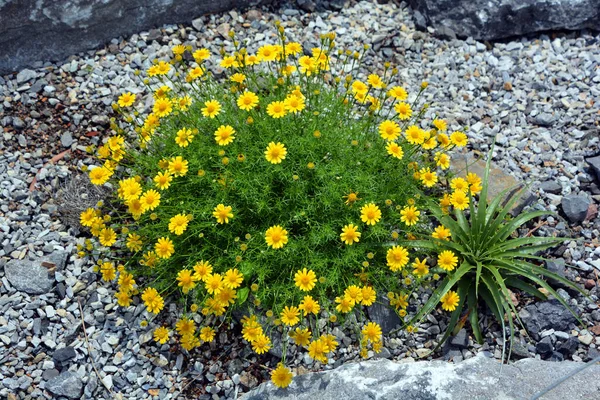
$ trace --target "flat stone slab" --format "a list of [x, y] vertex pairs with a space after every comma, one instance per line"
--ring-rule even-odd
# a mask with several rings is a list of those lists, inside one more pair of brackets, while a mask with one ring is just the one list
[[[286, 400], [363, 400], [367, 399], [388, 400], [519, 400], [528, 399], [583, 364], [572, 362], [551, 362], [533, 359], [520, 360], [512, 364], [501, 365], [497, 360], [480, 355], [457, 364], [440, 361], [428, 361], [408, 363], [402, 363], [381, 359], [345, 364], [333, 370], [317, 373], [311, 373], [295, 377], [291, 385], [285, 389], [276, 388], [271, 382], [261, 384], [258, 388], [242, 396], [243, 400], [277, 399]], [[600, 398], [600, 365], [594, 365], [577, 374], [543, 396], [540, 400], [588, 400]]]
[[5, 275], [12, 286], [19, 291], [34, 295], [47, 293], [51, 290], [54, 284], [54, 279], [49, 276], [49, 269], [41, 264], [46, 260], [10, 260], [5, 266]]

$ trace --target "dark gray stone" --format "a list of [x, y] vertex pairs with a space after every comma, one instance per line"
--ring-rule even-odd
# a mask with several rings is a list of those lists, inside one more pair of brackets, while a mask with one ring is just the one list
[[[568, 277], [566, 276], [566, 267], [565, 260], [561, 258], [555, 259], [548, 259], [545, 264], [547, 270], [564, 278]], [[553, 287], [567, 288], [567, 286], [560, 281], [549, 278], [549, 281]]]
[[383, 333], [386, 334], [393, 330], [402, 325], [402, 321], [393, 309], [389, 306], [382, 304], [378, 303], [374, 303], [373, 305], [367, 308], [367, 310], [370, 320], [379, 324], [381, 327]]
[[576, 323], [576, 319], [567, 308], [566, 308], [556, 299], [525, 306], [519, 313], [521, 320], [530, 334], [535, 339], [539, 338], [539, 333], [544, 330], [548, 329], [552, 329], [560, 331], [570, 331], [570, 325]]
[[518, 341], [513, 341], [510, 356], [511, 354], [511, 358], [515, 359], [519, 359], [528, 358], [530, 357], [529, 351], [525, 345]]
[[541, 355], [544, 356], [551, 354], [553, 351], [553, 346], [552, 341], [550, 336], [546, 336], [540, 341], [536, 344], [536, 352]]
[[572, 223], [580, 223], [584, 221], [590, 204], [591, 204], [590, 199], [586, 196], [574, 195], [563, 197], [561, 203], [562, 209], [568, 219]]
[[[44, 0], [2, 0], [0, 4], [0, 74], [8, 73], [32, 65], [37, 61], [59, 61], [73, 54], [98, 47], [119, 36], [126, 36], [168, 23], [173, 24], [190, 22], [199, 15], [220, 12], [235, 8], [240, 8], [269, 3], [274, 0], [180, 0], [175, 2], [171, 0], [76, 0], [66, 1]], [[35, 76], [29, 75], [20, 77], [22, 82], [30, 81]]]
[[41, 294], [49, 292], [52, 288], [55, 280], [49, 276], [49, 269], [41, 265], [41, 260], [32, 261], [28, 260], [12, 260], [5, 265], [5, 273], [8, 280], [17, 290], [30, 294]]
[[544, 182], [540, 185], [540, 189], [547, 193], [554, 194], [560, 194], [562, 191], [562, 187], [558, 182], [554, 181], [546, 181], [548, 182]]
[[[600, 29], [600, 3], [596, 0], [436, 0], [409, 0], [408, 2], [414, 10], [419, 11], [420, 19], [425, 18], [427, 25], [439, 31], [444, 28], [450, 29], [460, 38], [472, 37], [477, 40], [493, 40], [536, 32], [552, 30], [559, 30]], [[423, 25], [423, 21], [418, 21], [418, 25]]]
[[596, 156], [596, 157], [589, 158], [586, 160], [594, 172], [598, 181], [600, 181], [600, 156]]
[[[494, 359], [482, 356], [478, 356], [456, 364], [440, 361], [428, 361], [409, 363], [398, 363], [383, 359], [344, 364], [338, 368], [326, 372], [310, 373], [294, 377], [290, 386], [285, 389], [279, 389], [269, 382], [262, 384], [257, 388], [241, 396], [241, 400], [354, 400], [377, 399], [431, 400], [444, 399], [453, 400], [476, 399], [528, 399], [554, 382], [579, 367], [580, 363], [571, 362], [555, 363], [533, 359], [527, 359], [504, 365]], [[594, 365], [575, 375], [545, 395], [543, 400], [584, 400], [597, 398], [600, 388], [600, 365]]]
[[557, 362], [565, 361], [564, 360], [564, 356], [560, 352], [554, 351], [550, 357], [549, 356], [548, 361]]
[[56, 350], [53, 354], [52, 358], [56, 365], [57, 364], [64, 364], [68, 361], [73, 359], [76, 358], [76, 353], [73, 347], [68, 346], [68, 347], [63, 348]]
[[456, 347], [460, 349], [464, 349], [468, 348], [469, 342], [468, 334], [467, 333], [466, 329], [463, 328], [458, 332], [456, 336], [450, 338], [450, 345]]
[[316, 5], [313, 1], [309, 0], [296, 0], [298, 7], [304, 11], [312, 13], [316, 10]]
[[45, 388], [54, 395], [67, 397], [73, 399], [78, 399], [82, 396], [83, 388], [83, 382], [76, 374], [70, 371], [64, 371], [59, 375], [47, 380]]
[[566, 357], [570, 356], [576, 352], [579, 346], [579, 341], [577, 337], [572, 336], [567, 339], [567, 340], [557, 347], [557, 351]]

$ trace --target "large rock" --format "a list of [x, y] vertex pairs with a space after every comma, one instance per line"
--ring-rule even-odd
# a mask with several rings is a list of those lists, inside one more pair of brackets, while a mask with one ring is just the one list
[[[34, 295], [47, 293], [51, 290], [54, 284], [54, 278], [50, 276], [50, 269], [42, 264], [43, 260], [38, 260], [34, 261], [28, 260], [10, 260], [5, 266], [5, 273], [6, 277], [12, 286], [16, 289], [23, 292]], [[47, 266], [52, 267], [53, 264], [48, 263]]]
[[[502, 365], [496, 360], [482, 356], [478, 356], [457, 364], [438, 361], [407, 363], [398, 363], [383, 359], [347, 364], [330, 371], [296, 376], [287, 389], [278, 389], [271, 383], [265, 383], [248, 393], [242, 396], [242, 400], [260, 400], [264, 399], [287, 400], [353, 400], [376, 399], [444, 400], [507, 400], [528, 399], [554, 382], [580, 366], [581, 364], [567, 361], [559, 363], [530, 359], [524, 359], [508, 365]], [[594, 365], [570, 378], [544, 396], [543, 400], [585, 400], [598, 398], [600, 387], [600, 365]]]
[[70, 371], [64, 371], [60, 375], [50, 378], [46, 383], [45, 388], [51, 393], [57, 396], [61, 396], [73, 399], [77, 399], [81, 398], [83, 390], [83, 383], [77, 374]]
[[587, 28], [600, 30], [600, 2], [596, 0], [409, 0], [408, 2], [415, 11], [415, 21], [419, 25], [427, 24], [448, 37], [472, 37], [478, 40], [492, 40], [536, 32], [552, 30], [577, 30]]
[[562, 198], [561, 205], [564, 212], [568, 220], [572, 223], [580, 223], [584, 221], [587, 215], [589, 207], [591, 203], [590, 199], [586, 196], [578, 195], [571, 195]]
[[[490, 167], [489, 175], [488, 196], [488, 202], [507, 189], [507, 197], [515, 194], [524, 186], [514, 176], [499, 168], [495, 167], [493, 161]], [[477, 158], [476, 154], [469, 152], [453, 156], [451, 169], [459, 176], [466, 177], [467, 173], [475, 173], [483, 180], [485, 173], [486, 163], [483, 159]], [[535, 200], [535, 196], [529, 190], [525, 190], [521, 194], [517, 201], [513, 205], [509, 213], [514, 216], [518, 214]], [[506, 200], [502, 204], [506, 204]]]
[[53, 0], [0, 0], [0, 74], [16, 71], [37, 61], [59, 61], [75, 53], [95, 48], [119, 36], [125, 36], [168, 23], [172, 24], [190, 22], [199, 15], [252, 6], [273, 0], [85, 0], [58, 1]]

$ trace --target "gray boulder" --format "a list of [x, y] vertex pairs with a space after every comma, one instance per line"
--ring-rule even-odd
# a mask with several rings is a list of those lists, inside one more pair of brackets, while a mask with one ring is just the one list
[[77, 399], [81, 398], [83, 391], [83, 382], [78, 376], [78, 375], [70, 371], [64, 371], [60, 375], [50, 378], [46, 383], [45, 388], [54, 395], [66, 397], [72, 399]]
[[600, 180], [600, 156], [596, 156], [596, 157], [589, 158], [586, 160], [594, 172], [596, 177], [599, 182]]
[[[264, 383], [257, 388], [242, 396], [242, 400], [260, 400], [264, 399], [283, 400], [354, 400], [377, 399], [436, 400], [507, 400], [528, 399], [554, 382], [580, 366], [581, 364], [567, 361], [560, 363], [556, 363], [533, 359], [524, 359], [508, 365], [502, 365], [496, 360], [480, 355], [457, 364], [438, 361], [399, 363], [383, 359], [345, 364], [333, 370], [296, 376], [289, 387], [285, 389], [278, 389], [271, 383]], [[597, 398], [600, 388], [600, 365], [594, 365], [564, 382], [544, 396], [543, 400], [585, 400]]]
[[[81, 0], [61, 1], [51, 0], [2, 0], [0, 4], [0, 75], [32, 65], [37, 61], [59, 61], [70, 55], [103, 45], [115, 37], [129, 35], [163, 25], [190, 22], [200, 15], [219, 12], [235, 8], [243, 8], [269, 2], [273, 0]], [[34, 77], [29, 75], [19, 78], [23, 82]]]
[[28, 260], [10, 260], [5, 266], [5, 273], [6, 277], [12, 286], [16, 289], [23, 292], [34, 295], [47, 293], [51, 290], [54, 284], [54, 278], [50, 276], [49, 268], [42, 265], [43, 260], [38, 260], [34, 261]]
[[443, 32], [445, 37], [472, 37], [478, 40], [493, 40], [543, 31], [558, 30], [600, 29], [600, 3], [596, 0], [407, 0], [415, 12], [415, 21], [427, 24], [437, 30]]

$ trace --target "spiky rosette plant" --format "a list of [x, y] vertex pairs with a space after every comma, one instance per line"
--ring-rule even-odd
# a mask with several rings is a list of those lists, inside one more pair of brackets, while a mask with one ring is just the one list
[[[468, 211], [455, 208], [450, 212], [448, 204], [430, 204], [429, 209], [442, 230], [447, 230], [447, 237], [413, 241], [409, 246], [439, 253], [437, 265], [449, 272], [424, 305], [413, 318], [413, 323], [429, 313], [441, 302], [444, 309], [452, 312], [448, 326], [440, 342], [440, 346], [457, 327], [461, 327], [468, 318], [475, 338], [480, 343], [484, 342], [480, 329], [478, 307], [486, 305], [501, 325], [504, 334], [507, 322], [510, 329], [511, 345], [514, 331], [514, 316], [518, 317], [518, 312], [512, 300], [510, 289], [517, 289], [541, 299], [548, 297], [540, 289], [552, 295], [579, 319], [563, 298], [543, 278], [550, 278], [572, 289], [583, 293], [577, 285], [537, 264], [546, 261], [539, 253], [564, 242], [565, 238], [536, 236], [519, 237], [518, 230], [531, 220], [551, 214], [547, 211], [533, 211], [521, 213], [512, 218], [510, 212], [527, 188], [517, 186], [506, 189], [493, 198], [488, 199], [489, 173], [493, 149], [488, 155], [482, 189], [477, 200], [468, 192]], [[454, 265], [445, 264], [445, 258], [447, 254], [457, 255]], [[455, 188], [454, 193], [461, 192], [462, 187]], [[460, 177], [453, 182], [460, 182]]]
[[[422, 119], [426, 107], [418, 101], [426, 83], [410, 96], [397, 80], [396, 71], [386, 64], [383, 75], [370, 74], [365, 82], [355, 78], [362, 52], [335, 51], [334, 34], [322, 35], [321, 45], [306, 56], [298, 43], [287, 40], [282, 26], [278, 28], [280, 44], [263, 46], [253, 55], [233, 37], [234, 53], [224, 53], [216, 68], [207, 49], [173, 48], [174, 59], [152, 64], [144, 81], [155, 100], [150, 114], [144, 116], [135, 109], [137, 95], [124, 92], [115, 108], [123, 117], [121, 124], [113, 124], [114, 134], [97, 150], [101, 165], [89, 170], [90, 181], [101, 186], [110, 182], [116, 191], [105, 206], [83, 211], [81, 219], [102, 246], [95, 249], [104, 280], [118, 279], [118, 303], [127, 308], [138, 290], [150, 316], [161, 312], [167, 295], [180, 300], [183, 314], [175, 326], [183, 348], [189, 350], [215, 337], [213, 326], [228, 316], [232, 308], [252, 299], [256, 311], [265, 311], [266, 320], [251, 315], [243, 320], [243, 336], [260, 355], [271, 347], [268, 330], [281, 328], [297, 345], [306, 347], [311, 357], [324, 363], [338, 344], [329, 332], [333, 323], [353, 310], [372, 305], [383, 291], [402, 315], [406, 315], [409, 287], [429, 282], [433, 278], [424, 268], [403, 269], [410, 262], [407, 248], [388, 243], [423, 230], [425, 196], [421, 195], [423, 187], [435, 194], [439, 175], [450, 167], [450, 149], [466, 145], [466, 135], [458, 131], [446, 135], [447, 123], [437, 118], [429, 125]], [[358, 329], [364, 356], [369, 345], [377, 352], [381, 347], [381, 328], [373, 322]], [[286, 386], [287, 370], [283, 365], [272, 373], [276, 384]], [[160, 344], [170, 340], [170, 331], [163, 326], [154, 332]], [[317, 318], [327, 318], [329, 325], [318, 325]], [[194, 62], [183, 61], [189, 51]], [[219, 79], [211, 71], [219, 68]]]

